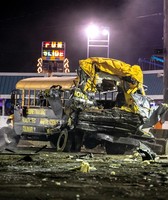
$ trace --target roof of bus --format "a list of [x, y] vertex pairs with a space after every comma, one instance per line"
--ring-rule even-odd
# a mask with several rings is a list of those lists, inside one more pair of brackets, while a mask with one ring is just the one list
[[48, 89], [53, 86], [60, 85], [62, 86], [62, 89], [68, 89], [75, 85], [75, 82], [77, 82], [77, 76], [71, 77], [65, 77], [61, 76], [63, 77], [35, 77], [23, 79], [17, 82], [16, 87], [16, 89], [34, 89], [41, 90]]

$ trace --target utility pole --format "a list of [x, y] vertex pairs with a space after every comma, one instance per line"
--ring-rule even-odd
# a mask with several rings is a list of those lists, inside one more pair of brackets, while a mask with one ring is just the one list
[[164, 72], [163, 83], [164, 87], [163, 92], [163, 99], [164, 103], [168, 103], [168, 0], [164, 0], [164, 47], [163, 51], [164, 55]]

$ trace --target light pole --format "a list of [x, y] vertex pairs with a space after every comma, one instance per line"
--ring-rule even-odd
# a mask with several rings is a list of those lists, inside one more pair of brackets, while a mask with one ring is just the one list
[[86, 30], [87, 36], [87, 59], [90, 55], [90, 48], [105, 48], [107, 49], [106, 54], [107, 58], [109, 58], [109, 44], [110, 34], [109, 27], [99, 27], [93, 24], [92, 24], [88, 26]]
[[163, 80], [164, 88], [163, 94], [164, 98], [163, 101], [164, 99], [164, 103], [168, 103], [168, 1], [166, 0], [164, 0], [164, 76]]

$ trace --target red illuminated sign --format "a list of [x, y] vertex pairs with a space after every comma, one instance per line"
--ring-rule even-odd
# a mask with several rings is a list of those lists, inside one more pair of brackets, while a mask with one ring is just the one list
[[55, 61], [60, 61], [58, 60], [62, 61], [65, 59], [65, 43], [63, 42], [47, 41], [43, 41], [42, 44], [42, 60]]

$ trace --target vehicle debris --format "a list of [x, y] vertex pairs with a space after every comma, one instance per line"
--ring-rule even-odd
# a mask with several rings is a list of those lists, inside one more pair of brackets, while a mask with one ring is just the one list
[[[45, 149], [47, 146], [48, 145], [45, 145], [39, 148], [34, 152], [28, 153], [17, 152], [11, 149], [7, 148], [4, 149], [5, 151], [4, 151], [1, 152], [0, 155], [13, 155], [17, 156], [15, 155], [24, 156], [22, 157], [16, 161], [18, 162], [23, 161], [28, 162], [32, 162], [33, 160], [32, 156], [33, 156], [37, 154], [41, 151]], [[5, 152], [6, 151], [8, 152], [9, 152], [11, 153], [7, 153]]]
[[[10, 122], [10, 127], [5, 127], [0, 130], [0, 135], [4, 140], [5, 145], [18, 144], [20, 139], [45, 141], [49, 141], [52, 146], [59, 152], [80, 152], [82, 145], [91, 150], [99, 145], [105, 148], [107, 154], [123, 154], [130, 151], [138, 150], [144, 160], [154, 159], [156, 154], [164, 153], [163, 145], [157, 142], [155, 137], [149, 129], [160, 119], [164, 121], [168, 108], [168, 106], [161, 104], [158, 109], [154, 110], [150, 103], [154, 102], [146, 96], [143, 84], [143, 74], [140, 66], [136, 65], [132, 66], [124, 62], [112, 58], [92, 57], [80, 61], [77, 76], [72, 76], [28, 78], [19, 81], [16, 85], [16, 90], [12, 91], [12, 99], [14, 110], [13, 118]], [[4, 133], [9, 132], [9, 134]]]
[[90, 166], [88, 162], [84, 161], [81, 163], [80, 170], [80, 172], [86, 173], [90, 172]]
[[94, 154], [92, 153], [87, 153], [85, 154], [79, 154], [75, 155], [74, 159], [75, 157], [75, 159], [78, 158], [76, 159], [89, 158], [87, 159], [92, 158], [94, 157]]

